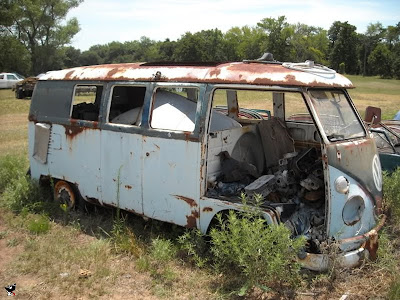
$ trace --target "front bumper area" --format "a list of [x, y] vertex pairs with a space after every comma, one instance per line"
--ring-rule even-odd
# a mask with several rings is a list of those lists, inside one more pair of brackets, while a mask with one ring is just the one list
[[330, 261], [334, 260], [335, 265], [340, 267], [349, 268], [355, 267], [361, 264], [364, 259], [369, 258], [375, 260], [378, 247], [378, 233], [383, 226], [386, 220], [386, 216], [384, 214], [376, 227], [370, 231], [362, 235], [340, 240], [338, 244], [342, 245], [352, 243], [363, 243], [361, 247], [355, 250], [341, 253], [337, 255], [323, 254], [317, 254], [307, 253], [304, 258], [298, 260], [302, 267], [308, 269], [315, 271], [325, 271], [329, 269]]

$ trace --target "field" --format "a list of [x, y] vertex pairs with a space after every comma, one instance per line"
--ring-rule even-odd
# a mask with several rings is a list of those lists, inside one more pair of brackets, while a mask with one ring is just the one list
[[[238, 293], [224, 274], [216, 272], [214, 268], [200, 258], [190, 259], [194, 254], [177, 242], [186, 233], [184, 229], [155, 221], [146, 221], [136, 216], [98, 207], [88, 207], [83, 211], [71, 211], [53, 206], [45, 200], [51, 197], [51, 191], [41, 191], [44, 195], [35, 195], [44, 200], [43, 208], [34, 206], [13, 211], [2, 204], [11, 201], [25, 193], [35, 191], [24, 179], [17, 179], [16, 184], [2, 192], [1, 182], [5, 176], [0, 168], [0, 285], [17, 284], [16, 293], [19, 299], [236, 299]], [[352, 270], [342, 270], [332, 267], [328, 273], [318, 273], [303, 272], [301, 281], [295, 293], [278, 292], [259, 288], [248, 294], [245, 299], [298, 299], [302, 300], [321, 299], [396, 299], [400, 295], [399, 258], [400, 239], [392, 236], [399, 233], [393, 224], [388, 224], [381, 238], [380, 258], [375, 262], [367, 262], [360, 267]], [[11, 90], [0, 90], [0, 160], [9, 162], [8, 167], [16, 173], [27, 170], [27, 122], [30, 100], [16, 100]], [[400, 108], [400, 81], [348, 76], [357, 88], [349, 92], [362, 116], [367, 105], [382, 107], [383, 119], [391, 119]], [[0, 296], [7, 296], [2, 290]]]

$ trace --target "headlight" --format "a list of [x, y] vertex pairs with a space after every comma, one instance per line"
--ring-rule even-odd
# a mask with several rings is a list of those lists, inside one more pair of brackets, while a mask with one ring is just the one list
[[360, 196], [354, 196], [347, 200], [342, 212], [342, 216], [343, 220], [346, 225], [351, 226], [357, 223], [361, 218], [365, 208], [365, 204], [364, 199]]
[[339, 176], [335, 181], [335, 188], [338, 193], [345, 194], [349, 191], [349, 181], [343, 176]]

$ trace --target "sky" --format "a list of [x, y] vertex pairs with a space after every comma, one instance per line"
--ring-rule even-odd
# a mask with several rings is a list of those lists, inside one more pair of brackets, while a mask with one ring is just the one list
[[115, 41], [121, 42], [137, 40], [144, 36], [156, 41], [164, 41], [165, 39], [176, 40], [187, 32], [195, 33], [199, 31], [218, 28], [224, 33], [232, 27], [254, 26], [264, 18], [275, 18], [284, 15], [290, 24], [302, 23], [327, 29], [331, 26], [334, 21], [345, 21], [357, 27], [357, 32], [364, 33], [369, 23], [381, 22], [383, 26], [396, 25], [400, 20], [400, 0], [394, 0], [288, 0], [148, 0], [86, 0], [77, 7], [71, 10], [66, 18], [77, 17], [81, 30], [73, 39], [72, 46], [84, 51], [97, 44], [105, 44]]

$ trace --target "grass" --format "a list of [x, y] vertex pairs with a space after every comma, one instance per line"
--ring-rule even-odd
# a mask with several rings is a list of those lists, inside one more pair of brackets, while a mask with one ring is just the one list
[[357, 108], [363, 117], [367, 106], [371, 106], [380, 107], [382, 110], [382, 119], [391, 120], [400, 108], [400, 80], [390, 79], [381, 79], [377, 77], [366, 77], [351, 75], [346, 75], [353, 83], [353, 85], [357, 88], [349, 90], [349, 92]]
[[14, 94], [11, 90], [0, 89], [0, 155], [19, 153], [25, 155], [27, 154], [27, 147], [28, 123], [27, 121], [30, 103], [30, 100], [20, 100], [16, 99]]

